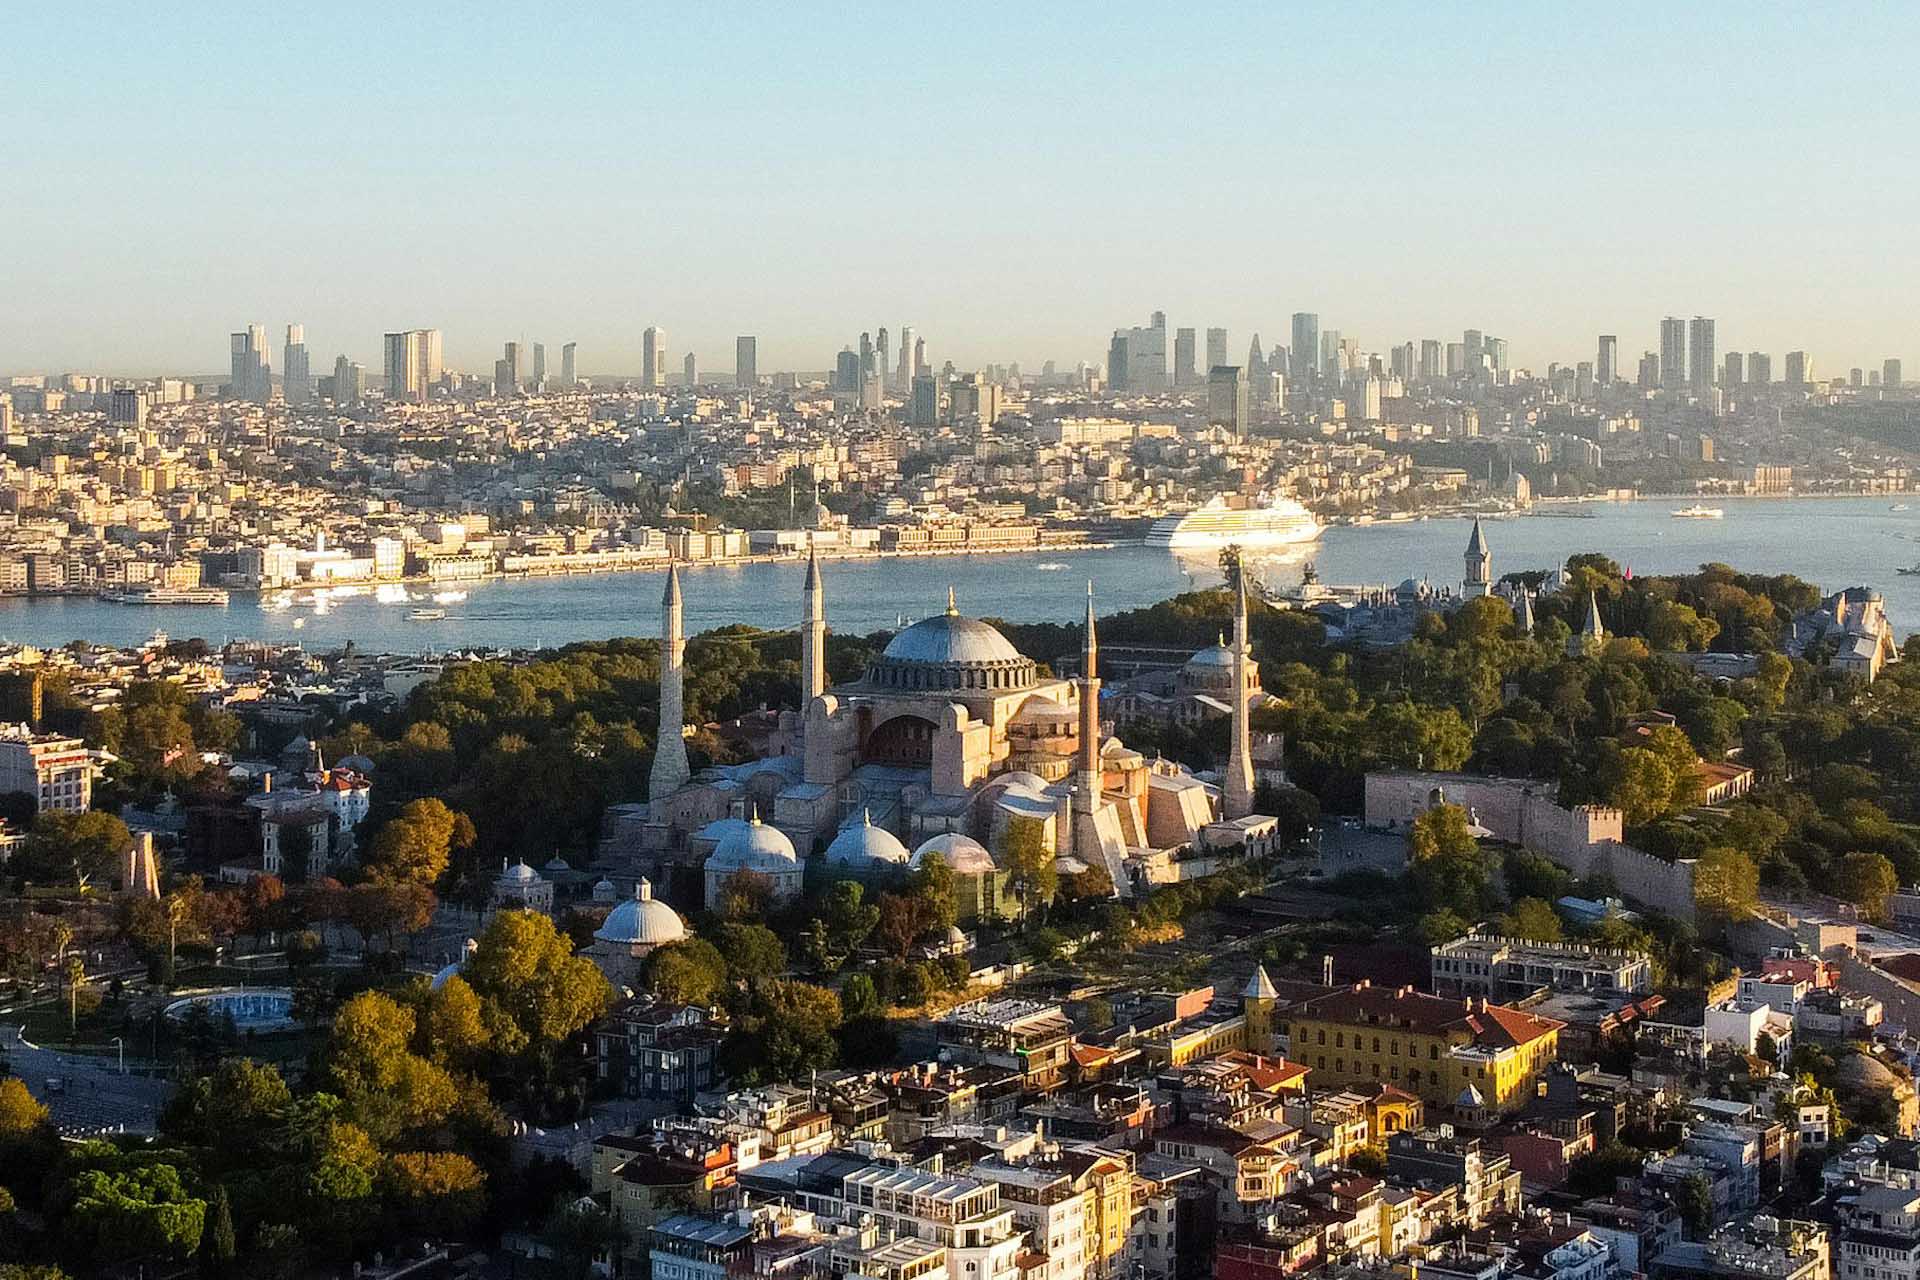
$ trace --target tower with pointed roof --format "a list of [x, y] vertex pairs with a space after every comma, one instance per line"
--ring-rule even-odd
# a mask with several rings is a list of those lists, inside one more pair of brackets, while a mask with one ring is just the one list
[[1492, 588], [1490, 551], [1480, 521], [1476, 517], [1465, 554], [1465, 573], [1463, 583], [1463, 593], [1468, 598], [1491, 595]]
[[1098, 803], [1101, 786], [1099, 695], [1100, 683], [1097, 672], [1097, 642], [1092, 581], [1088, 580], [1081, 669], [1078, 685], [1080, 702], [1079, 713], [1078, 753], [1075, 783], [1075, 805], [1082, 813], [1090, 813]]
[[683, 605], [676, 565], [670, 565], [662, 603], [662, 634], [660, 650], [659, 721], [654, 758], [649, 781], [649, 800], [657, 804], [685, 784], [692, 775], [684, 741], [684, 675], [685, 641], [683, 629]]
[[816, 546], [810, 542], [808, 563], [803, 590], [803, 605], [800, 706], [802, 716], [815, 699], [826, 691], [825, 664], [825, 625], [823, 588]]
[[1229, 759], [1222, 787], [1222, 805], [1224, 816], [1229, 819], [1245, 817], [1253, 812], [1254, 779], [1247, 677], [1251, 656], [1248, 634], [1248, 611], [1244, 570], [1236, 572], [1237, 584], [1235, 603], [1233, 661], [1235, 691], [1232, 712], [1232, 729]]
[[1535, 632], [1536, 624], [1532, 592], [1523, 588], [1520, 593], [1518, 624], [1519, 634], [1531, 637]]
[[1274, 1011], [1278, 993], [1263, 965], [1258, 965], [1241, 993], [1246, 1030], [1247, 1048], [1253, 1052], [1263, 1054], [1271, 1052], [1272, 1044]]
[[1568, 640], [1567, 649], [1570, 656], [1590, 656], [1597, 653], [1604, 644], [1607, 634], [1599, 613], [1596, 594], [1589, 593], [1586, 615], [1580, 631]]

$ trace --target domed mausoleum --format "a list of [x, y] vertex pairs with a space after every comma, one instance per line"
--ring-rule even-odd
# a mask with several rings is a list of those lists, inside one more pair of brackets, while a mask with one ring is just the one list
[[687, 935], [685, 924], [672, 908], [653, 897], [651, 883], [643, 877], [636, 882], [633, 897], [615, 907], [593, 935], [593, 940], [584, 952], [611, 982], [620, 986], [636, 986], [641, 963], [657, 948], [684, 940]]
[[804, 873], [792, 842], [785, 833], [754, 816], [743, 826], [729, 831], [705, 864], [705, 904], [710, 911], [720, 906], [728, 881], [741, 872], [763, 877], [769, 884], [774, 905], [783, 905], [798, 898], [802, 892]]

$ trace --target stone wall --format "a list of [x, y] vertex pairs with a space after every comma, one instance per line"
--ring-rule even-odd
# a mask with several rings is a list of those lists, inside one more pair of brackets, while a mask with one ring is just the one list
[[1494, 838], [1538, 852], [1580, 879], [1601, 874], [1612, 878], [1622, 896], [1685, 921], [1695, 918], [1693, 861], [1669, 862], [1623, 844], [1623, 819], [1619, 810], [1600, 806], [1561, 807], [1554, 783], [1466, 774], [1393, 771], [1368, 774], [1365, 780], [1365, 823], [1371, 828], [1405, 832], [1420, 813], [1440, 803], [1462, 805]]

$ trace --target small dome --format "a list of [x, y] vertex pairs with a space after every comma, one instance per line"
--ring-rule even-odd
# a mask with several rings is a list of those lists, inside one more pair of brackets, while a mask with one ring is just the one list
[[885, 828], [872, 826], [868, 812], [863, 811], [860, 822], [846, 825], [828, 846], [825, 854], [828, 865], [858, 870], [882, 865], [892, 867], [903, 865], [909, 861], [909, 852], [901, 841]]
[[1470, 1082], [1455, 1099], [1454, 1104], [1455, 1109], [1477, 1109], [1484, 1106], [1484, 1098], [1480, 1091]]
[[662, 946], [681, 941], [686, 937], [685, 924], [672, 908], [652, 897], [650, 882], [643, 878], [636, 883], [634, 897], [614, 908], [593, 936], [597, 941], [620, 946]]
[[1076, 713], [1047, 695], [1036, 694], [1025, 701], [1009, 722], [1014, 725], [1062, 725], [1070, 727], [1077, 723]]
[[1231, 668], [1234, 663], [1234, 654], [1223, 638], [1215, 645], [1198, 651], [1191, 656], [1186, 664], [1189, 669], [1205, 669]]
[[992, 781], [1007, 790], [1020, 790], [1039, 793], [1046, 791], [1048, 782], [1037, 774], [1027, 770], [1011, 770], [997, 776]]
[[946, 932], [946, 941], [951, 945], [965, 947], [968, 943], [967, 934], [956, 925], [950, 925]]
[[499, 880], [503, 883], [529, 884], [538, 879], [537, 873], [522, 860], [509, 867], [504, 867]]
[[593, 886], [591, 893], [593, 901], [600, 903], [612, 903], [616, 901], [618, 896], [617, 888], [611, 880], [604, 877]]
[[570, 863], [562, 857], [556, 856], [545, 865], [544, 870], [550, 873], [559, 872], [570, 872], [572, 868]]
[[367, 756], [360, 754], [349, 754], [336, 761], [335, 767], [364, 775], [370, 775], [374, 770], [375, 766], [373, 761]]
[[977, 841], [963, 834], [945, 833], [930, 838], [917, 848], [912, 855], [911, 866], [917, 868], [930, 856], [939, 855], [952, 871], [961, 875], [977, 875], [994, 872], [997, 867], [989, 851]]
[[776, 828], [762, 823], [756, 816], [739, 829], [729, 833], [708, 860], [707, 870], [729, 872], [748, 871], [766, 874], [784, 874], [799, 870], [798, 858], [791, 840]]

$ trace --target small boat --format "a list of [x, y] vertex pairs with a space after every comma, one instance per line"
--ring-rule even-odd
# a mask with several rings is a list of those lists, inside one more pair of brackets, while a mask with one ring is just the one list
[[1897, 574], [1905, 576], [1920, 576], [1920, 564], [1908, 567], [1901, 567], [1896, 569]]
[[1909, 504], [1903, 502], [1894, 504], [1890, 507], [1890, 511], [1897, 512], [1905, 512], [1910, 509]]
[[1065, 563], [1061, 562], [1047, 562], [1036, 565], [1036, 571], [1045, 572], [1053, 572], [1066, 570], [1069, 566]]
[[437, 608], [416, 608], [409, 611], [408, 616], [409, 621], [433, 621], [444, 620], [447, 616], [446, 610]]
[[432, 598], [436, 604], [446, 604], [464, 602], [468, 597], [468, 593], [463, 590], [449, 590], [435, 593]]
[[1724, 510], [1720, 508], [1712, 508], [1696, 504], [1685, 508], [1670, 511], [1670, 515], [1675, 518], [1700, 519], [1719, 519], [1724, 517]]

